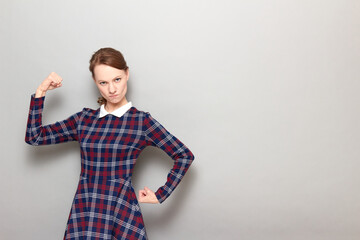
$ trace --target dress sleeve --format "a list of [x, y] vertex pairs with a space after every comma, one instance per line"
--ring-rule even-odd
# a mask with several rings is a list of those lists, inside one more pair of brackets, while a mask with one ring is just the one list
[[31, 95], [30, 106], [28, 116], [25, 138], [25, 142], [31, 145], [45, 145], [56, 144], [71, 141], [78, 141], [77, 129], [77, 123], [81, 114], [81, 111], [70, 116], [68, 118], [61, 121], [57, 121], [54, 123], [42, 126], [42, 115], [44, 104], [45, 96], [35, 98], [35, 93]]
[[167, 180], [165, 184], [158, 189], [155, 194], [160, 204], [170, 195], [180, 182], [183, 177], [195, 158], [193, 154], [188, 147], [163, 127], [157, 120], [153, 118], [149, 112], [146, 112], [144, 122], [144, 129], [146, 141], [147, 145], [158, 147], [164, 151], [174, 160], [174, 164], [167, 176]]

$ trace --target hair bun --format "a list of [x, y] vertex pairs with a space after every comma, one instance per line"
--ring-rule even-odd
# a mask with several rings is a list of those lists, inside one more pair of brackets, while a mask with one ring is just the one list
[[106, 99], [105, 98], [101, 96], [100, 98], [99, 96], [97, 102], [101, 105], [106, 103]]

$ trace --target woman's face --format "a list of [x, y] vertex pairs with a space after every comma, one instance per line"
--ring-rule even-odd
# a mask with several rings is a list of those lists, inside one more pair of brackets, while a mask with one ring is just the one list
[[106, 99], [108, 103], [117, 104], [121, 104], [122, 101], [127, 101], [124, 99], [127, 89], [127, 83], [129, 76], [129, 70], [125, 71], [103, 64], [99, 64], [94, 67], [94, 76], [95, 74], [94, 80], [102, 96]]

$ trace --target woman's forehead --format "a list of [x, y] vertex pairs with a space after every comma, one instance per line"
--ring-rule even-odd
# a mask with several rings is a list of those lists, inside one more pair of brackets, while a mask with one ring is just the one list
[[112, 80], [114, 77], [121, 76], [125, 75], [125, 71], [120, 69], [115, 68], [107, 65], [101, 64], [96, 66], [95, 66], [94, 70], [96, 78], [100, 80], [104, 80], [104, 81], [108, 80]]

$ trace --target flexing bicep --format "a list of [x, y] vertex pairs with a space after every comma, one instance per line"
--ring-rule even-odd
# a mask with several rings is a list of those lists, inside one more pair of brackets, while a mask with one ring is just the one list
[[77, 125], [82, 111], [76, 113], [63, 120], [50, 124], [46, 125], [42, 125], [42, 115], [44, 104], [45, 96], [37, 98], [35, 98], [35, 94], [32, 94], [30, 104], [26, 129], [25, 142], [31, 145], [45, 145], [61, 143], [71, 141], [78, 141], [77, 129]]

